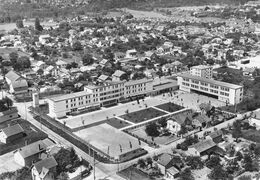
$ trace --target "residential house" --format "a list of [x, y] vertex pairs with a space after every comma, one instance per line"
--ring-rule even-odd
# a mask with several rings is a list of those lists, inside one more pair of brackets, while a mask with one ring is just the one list
[[137, 56], [137, 51], [134, 49], [130, 49], [132, 50], [127, 50], [126, 53], [125, 57], [128, 58], [136, 58]]
[[202, 128], [206, 127], [211, 120], [207, 115], [203, 114], [199, 114], [199, 115], [194, 117], [192, 120], [192, 125], [196, 126], [194, 127], [198, 127]]
[[119, 81], [123, 80], [126, 75], [126, 73], [125, 72], [120, 70], [116, 70], [114, 73], [113, 75], [112, 73], [112, 80], [115, 81]]
[[101, 83], [105, 82], [109, 80], [112, 80], [111, 77], [110, 77], [106, 75], [103, 74], [99, 76], [97, 81]]
[[30, 167], [33, 163], [34, 162], [40, 159], [41, 159], [42, 154], [45, 154], [47, 147], [47, 146], [42, 139], [38, 141], [33, 143], [25, 146], [21, 148], [14, 151], [14, 158], [15, 162], [24, 167], [25, 166]]
[[13, 94], [20, 94], [27, 93], [28, 91], [28, 84], [26, 80], [15, 72], [13, 71], [9, 71], [5, 76], [6, 81], [9, 86], [9, 92]]
[[56, 63], [56, 65], [60, 68], [66, 68], [66, 67], [68, 63], [62, 60], [58, 60]]
[[98, 63], [103, 67], [107, 67], [110, 68], [112, 67], [112, 64], [108, 61], [110, 60], [104, 59]]
[[16, 125], [6, 127], [6, 128], [0, 130], [0, 142], [4, 143], [6, 144], [19, 139], [25, 136], [25, 133], [23, 129], [19, 124], [14, 124]]
[[11, 120], [19, 117], [19, 116], [17, 108], [13, 107], [11, 107], [11, 108], [5, 111], [0, 112], [0, 123], [4, 123], [3, 122]]
[[31, 170], [32, 175], [32, 179], [35, 180], [54, 180], [55, 178], [56, 168], [58, 164], [57, 163], [53, 156], [49, 157], [37, 162], [38, 163], [33, 164], [33, 166]]
[[216, 130], [218, 131], [215, 131], [208, 135], [207, 138], [212, 140], [213, 142], [217, 144], [223, 141], [223, 134], [221, 130]]
[[51, 38], [49, 34], [45, 34], [47, 35], [40, 35], [39, 37], [39, 41], [42, 45], [43, 44], [49, 43], [49, 42]]
[[189, 153], [194, 156], [201, 156], [206, 155], [212, 152], [213, 148], [216, 147], [216, 143], [211, 139], [206, 139], [204, 140], [203, 140], [189, 147], [188, 150]]
[[256, 68], [254, 67], [250, 67], [252, 68], [245, 67], [243, 70], [243, 76], [252, 77], [253, 77], [253, 73], [255, 72]]
[[256, 110], [256, 112], [255, 110], [249, 119], [249, 124], [252, 126], [257, 127], [255, 128], [260, 129], [260, 110]]
[[160, 169], [161, 172], [164, 176], [165, 177], [169, 179], [173, 179], [177, 178], [179, 174], [179, 170], [175, 167], [174, 166], [174, 162], [175, 164], [173, 157], [173, 155], [166, 153], [162, 153], [164, 154], [161, 154], [158, 158], [157, 164], [159, 169]]

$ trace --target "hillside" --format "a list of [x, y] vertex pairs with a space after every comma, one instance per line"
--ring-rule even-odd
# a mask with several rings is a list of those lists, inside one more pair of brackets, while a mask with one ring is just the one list
[[190, 6], [194, 6], [213, 5], [220, 4], [235, 5], [244, 4], [250, 0], [90, 0], [90, 3], [91, 9], [96, 10], [101, 10], [115, 8], [122, 8], [124, 7], [138, 9], [146, 9], [162, 7], [171, 7]]

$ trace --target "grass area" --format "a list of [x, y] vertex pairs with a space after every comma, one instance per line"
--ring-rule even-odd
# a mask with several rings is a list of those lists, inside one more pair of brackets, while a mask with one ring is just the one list
[[163, 110], [170, 112], [174, 112], [179, 110], [184, 109], [184, 107], [177, 105], [173, 103], [169, 102], [169, 103], [162, 104], [160, 105], [154, 107], [156, 107]]
[[128, 168], [123, 170], [119, 172], [118, 171], [118, 175], [124, 178], [125, 179], [143, 180], [152, 180], [152, 178], [151, 178], [147, 175], [134, 167], [130, 167]]
[[22, 138], [17, 139], [17, 140], [7, 144], [0, 143], [0, 155], [10, 152], [19, 148], [25, 146], [25, 142], [26, 140], [28, 144], [47, 138], [48, 136], [29, 122], [25, 120], [19, 119], [20, 120], [16, 120], [5, 122], [0, 124], [0, 129], [2, 129], [8, 126], [8, 124], [11, 126], [19, 123], [24, 130], [26, 134], [26, 136]]
[[243, 130], [242, 133], [242, 137], [248, 140], [253, 141], [257, 143], [260, 143], [260, 130], [248, 129], [250, 130]]
[[163, 112], [155, 109], [153, 108], [148, 108], [146, 109], [145, 109], [138, 111], [130, 113], [120, 116], [121, 118], [125, 119], [134, 123], [138, 123], [154, 118], [167, 114]]
[[119, 129], [130, 125], [130, 124], [124, 121], [120, 120], [116, 118], [110, 118], [112, 119], [108, 119], [108, 120], [104, 122], [114, 127], [115, 128]]

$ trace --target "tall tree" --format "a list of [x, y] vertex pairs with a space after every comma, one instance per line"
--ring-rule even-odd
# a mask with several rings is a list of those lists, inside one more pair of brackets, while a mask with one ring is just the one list
[[17, 29], [24, 28], [24, 25], [22, 20], [17, 20], [16, 23], [16, 27], [19, 28]]
[[208, 174], [209, 179], [215, 180], [226, 179], [228, 178], [228, 174], [223, 168], [221, 165], [216, 165], [218, 166], [214, 166], [214, 167], [210, 173], [211, 174]]
[[35, 20], [35, 30], [42, 31], [43, 29], [43, 27], [41, 26], [39, 18], [37, 17]]
[[194, 180], [195, 179], [194, 176], [193, 176], [191, 171], [190, 168], [185, 168], [184, 170], [180, 172], [179, 176], [179, 180]]

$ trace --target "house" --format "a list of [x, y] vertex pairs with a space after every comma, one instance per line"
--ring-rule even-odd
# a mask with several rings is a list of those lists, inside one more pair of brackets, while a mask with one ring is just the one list
[[45, 34], [47, 35], [40, 35], [39, 37], [39, 41], [41, 44], [45, 44], [49, 42], [51, 38], [49, 34]]
[[38, 163], [33, 164], [33, 166], [31, 170], [32, 175], [32, 179], [35, 180], [54, 180], [56, 171], [57, 163], [53, 156], [49, 157], [37, 162]]
[[126, 53], [125, 57], [128, 58], [136, 58], [137, 56], [137, 51], [134, 49], [130, 49], [132, 50], [127, 50]]
[[221, 130], [216, 130], [218, 131], [215, 131], [208, 135], [207, 138], [212, 140], [213, 142], [217, 144], [223, 141], [223, 134]]
[[188, 150], [189, 153], [194, 156], [201, 156], [209, 154], [214, 147], [216, 147], [216, 143], [211, 139], [207, 139], [203, 140], [189, 147]]
[[256, 112], [255, 110], [249, 119], [249, 124], [252, 126], [256, 127], [256, 129], [260, 129], [260, 110], [256, 110]]
[[192, 121], [192, 125], [194, 125], [196, 127], [200, 127], [202, 128], [207, 126], [207, 125], [211, 120], [208, 116], [204, 114], [200, 114], [200, 115], [194, 117]]
[[11, 108], [5, 111], [0, 112], [0, 123], [14, 119], [19, 117], [18, 111], [17, 108], [13, 107], [11, 107]]
[[60, 68], [66, 68], [66, 67], [68, 63], [62, 60], [58, 60], [56, 63], [56, 65]]
[[0, 142], [4, 143], [6, 144], [21, 138], [25, 136], [25, 133], [23, 129], [19, 124], [14, 124], [16, 125], [6, 127], [6, 128], [0, 130]]
[[110, 60], [104, 59], [98, 63], [103, 67], [107, 67], [110, 68], [112, 67], [112, 64], [108, 61]]
[[243, 76], [253, 77], [253, 73], [255, 72], [256, 68], [254, 67], [250, 67], [252, 68], [245, 67], [243, 70]]
[[7, 83], [9, 86], [9, 92], [13, 94], [22, 94], [28, 92], [28, 84], [26, 80], [22, 77], [13, 71], [9, 71], [5, 76]]
[[14, 150], [14, 158], [15, 162], [24, 167], [24, 166], [28, 166], [29, 167], [37, 160], [39, 160], [42, 154], [45, 154], [47, 147], [47, 146], [44, 142], [44, 140], [40, 140], [38, 141], [33, 143], [16, 150], [15, 152]]
[[112, 73], [112, 80], [115, 81], [119, 81], [123, 80], [126, 75], [126, 73], [125, 72], [120, 70], [116, 70], [114, 73], [113, 75]]
[[175, 179], [179, 174], [179, 170], [173, 165], [177, 162], [174, 162], [174, 160], [173, 155], [166, 153], [162, 153], [164, 154], [161, 154], [158, 158], [157, 164], [159, 169], [160, 169], [161, 173], [167, 178], [171, 179]]
[[173, 134], [177, 134], [181, 129], [181, 125], [177, 122], [171, 119], [169, 119], [168, 121], [167, 119], [167, 124], [166, 129], [167, 129]]
[[111, 77], [110, 77], [106, 75], [103, 74], [98, 77], [98, 82], [102, 82], [100, 83], [110, 80], [112, 80]]

